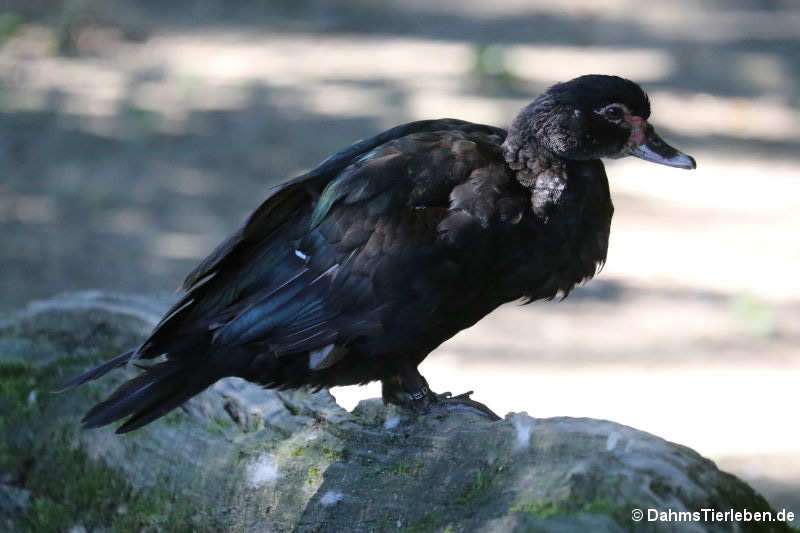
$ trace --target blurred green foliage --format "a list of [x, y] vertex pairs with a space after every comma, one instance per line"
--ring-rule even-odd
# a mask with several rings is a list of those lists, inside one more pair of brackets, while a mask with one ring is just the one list
[[24, 17], [18, 13], [14, 12], [0, 12], [0, 42], [8, 39], [15, 35], [24, 25]]
[[744, 295], [737, 295], [732, 300], [732, 306], [736, 313], [744, 319], [750, 331], [762, 337], [774, 337], [777, 333], [777, 329], [774, 311], [772, 307], [768, 303], [750, 296]]

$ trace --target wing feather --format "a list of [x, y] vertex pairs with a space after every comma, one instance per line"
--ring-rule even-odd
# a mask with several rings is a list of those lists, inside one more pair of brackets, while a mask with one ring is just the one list
[[[505, 135], [504, 130], [447, 119], [406, 124], [354, 145], [329, 158], [312, 171], [278, 188], [249, 218], [242, 228], [217, 248], [188, 275], [182, 287], [187, 291], [139, 350], [139, 357], [153, 357], [164, 352], [187, 352], [196, 343], [210, 342], [223, 345], [266, 343], [281, 353], [314, 350], [367, 331], [380, 331], [380, 322], [373, 316], [365, 320], [353, 310], [367, 314], [382, 304], [371, 293], [373, 285], [370, 281], [382, 253], [408, 253], [415, 248], [402, 243], [403, 236], [395, 233], [400, 211], [407, 220], [409, 211], [428, 207], [447, 208], [452, 187], [467, 180], [475, 164], [483, 157], [472, 138], [496, 147]], [[426, 243], [438, 239], [436, 223], [428, 225]], [[337, 284], [328, 278], [341, 277]]]

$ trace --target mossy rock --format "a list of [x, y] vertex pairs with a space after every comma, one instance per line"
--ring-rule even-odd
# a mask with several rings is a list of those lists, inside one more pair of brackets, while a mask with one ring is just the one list
[[131, 434], [116, 436], [111, 428], [79, 431], [80, 416], [94, 403], [135, 370], [125, 369], [77, 390], [52, 395], [59, 382], [91, 364], [109, 358], [139, 342], [168, 303], [165, 299], [80, 293], [37, 304], [0, 328], [0, 528], [11, 531], [67, 531], [79, 525], [87, 531], [243, 531], [305, 532], [372, 531], [444, 532], [489, 531], [571, 532], [664, 531], [791, 531], [784, 523], [669, 523], [631, 520], [632, 509], [694, 511], [702, 509], [772, 511], [766, 501], [752, 489], [691, 450], [643, 432], [608, 421], [566, 418], [534, 419], [520, 413], [494, 423], [469, 413], [413, 418], [376, 400], [362, 402], [352, 414], [340, 408], [328, 392], [270, 392], [237, 379], [223, 380], [166, 417]]

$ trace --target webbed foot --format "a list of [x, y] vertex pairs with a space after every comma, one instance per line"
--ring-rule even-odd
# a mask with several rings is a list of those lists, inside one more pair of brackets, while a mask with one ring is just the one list
[[501, 418], [483, 403], [471, 399], [469, 396], [473, 394], [473, 390], [458, 395], [452, 396], [449, 392], [441, 394], [431, 393], [436, 398], [430, 404], [430, 411], [442, 410], [449, 411], [465, 411], [483, 415], [493, 421], [501, 420]]
[[419, 415], [428, 414], [446, 414], [450, 412], [470, 412], [484, 416], [495, 422], [502, 419], [484, 404], [470, 398], [471, 391], [454, 396], [449, 392], [438, 394], [430, 390], [426, 380], [416, 371], [403, 376], [397, 376], [382, 381], [384, 402], [391, 403], [407, 409]]

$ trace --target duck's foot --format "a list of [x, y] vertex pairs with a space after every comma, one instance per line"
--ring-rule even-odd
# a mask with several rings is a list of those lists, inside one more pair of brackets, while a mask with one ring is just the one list
[[435, 398], [429, 405], [429, 409], [434, 412], [438, 410], [451, 411], [465, 411], [483, 415], [493, 421], [501, 420], [501, 418], [483, 403], [471, 399], [470, 396], [474, 391], [470, 391], [454, 396], [448, 392], [441, 394], [431, 393]]
[[394, 404], [407, 409], [419, 415], [428, 414], [446, 414], [452, 412], [470, 412], [484, 416], [495, 422], [502, 419], [484, 404], [471, 399], [471, 391], [454, 396], [449, 392], [438, 394], [430, 390], [426, 381], [417, 371], [414, 375], [408, 375], [404, 378], [398, 377], [383, 381], [383, 398], [385, 402]]

